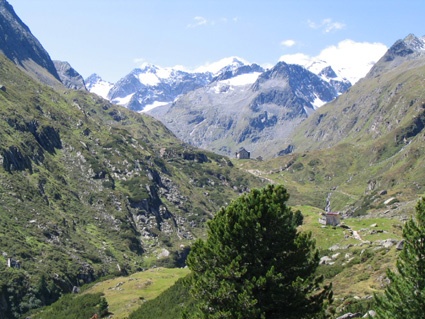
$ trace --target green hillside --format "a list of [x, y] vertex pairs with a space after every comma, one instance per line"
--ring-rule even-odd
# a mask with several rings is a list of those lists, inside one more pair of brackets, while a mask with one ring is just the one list
[[[234, 167], [230, 159], [183, 144], [161, 124], [152, 118], [132, 112], [86, 92], [67, 90], [56, 91], [31, 79], [4, 57], [0, 56], [0, 84], [5, 87], [0, 93], [0, 201], [0, 318], [13, 318], [30, 309], [53, 301], [63, 292], [106, 275], [118, 275], [131, 273], [153, 265], [177, 265], [184, 258], [187, 246], [193, 239], [203, 235], [203, 225], [221, 206], [248, 189], [262, 185], [260, 180]], [[20, 268], [6, 267], [8, 258], [19, 262]]]

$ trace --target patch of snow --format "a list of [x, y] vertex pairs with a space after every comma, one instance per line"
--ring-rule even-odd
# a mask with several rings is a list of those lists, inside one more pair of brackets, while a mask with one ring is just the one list
[[141, 73], [136, 76], [139, 81], [143, 84], [147, 85], [154, 86], [160, 83], [160, 80], [156, 74], [149, 72], [147, 73]]
[[255, 73], [250, 73], [244, 74], [225, 80], [220, 81], [220, 83], [222, 83], [234, 86], [241, 86], [245, 85], [252, 84], [256, 81], [261, 73], [259, 72], [253, 72]]
[[111, 101], [115, 104], [122, 105], [126, 105], [128, 104], [135, 93], [131, 93], [133, 94], [130, 94], [123, 98], [116, 98]]
[[154, 103], [146, 105], [143, 109], [143, 110], [140, 111], [140, 113], [147, 112], [157, 107], [165, 105], [171, 102], [165, 102], [155, 101]]
[[173, 72], [173, 69], [169, 68], [158, 68], [157, 72], [156, 73], [157, 77], [161, 79], [166, 79], [170, 78]]
[[95, 84], [90, 88], [90, 92], [97, 94], [99, 96], [105, 98], [103, 99], [107, 99], [108, 94], [111, 89], [113, 86], [113, 84], [108, 82], [100, 81], [102, 82], [98, 82]]
[[325, 103], [326, 105], [326, 102], [322, 100], [316, 96], [316, 97], [312, 104], [313, 104], [314, 108], [317, 109], [324, 105]]
[[322, 60], [318, 59], [317, 60], [313, 60], [310, 64], [306, 64], [305, 67], [307, 69], [313, 73], [318, 74], [325, 68], [329, 66], [329, 64]]

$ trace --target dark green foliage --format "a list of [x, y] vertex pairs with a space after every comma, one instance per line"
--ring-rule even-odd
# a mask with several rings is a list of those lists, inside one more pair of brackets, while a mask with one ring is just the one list
[[347, 298], [343, 303], [342, 307], [344, 308], [343, 313], [359, 313], [364, 314], [368, 312], [369, 310], [374, 309], [375, 304], [373, 299], [363, 299], [359, 300], [354, 298]]
[[105, 298], [100, 294], [87, 294], [79, 295], [67, 294], [61, 297], [58, 301], [48, 308], [42, 310], [35, 314], [31, 315], [31, 319], [90, 319], [94, 314], [98, 314], [101, 317], [107, 314], [108, 305]]
[[194, 301], [188, 291], [186, 282], [188, 278], [178, 279], [176, 283], [156, 298], [145, 303], [137, 310], [130, 315], [128, 319], [143, 319], [147, 318], [164, 319], [173, 319], [180, 318], [184, 312], [190, 313], [194, 311]]
[[108, 313], [108, 307], [109, 307], [108, 303], [104, 297], [101, 297], [100, 300], [98, 307], [98, 312], [97, 312], [100, 317], [103, 317], [107, 315]]
[[294, 214], [286, 205], [289, 195], [283, 186], [270, 185], [261, 190], [254, 190], [232, 202], [227, 208], [222, 208], [208, 224], [208, 240], [195, 242], [186, 262], [193, 273], [191, 284], [191, 293], [199, 303], [200, 317], [209, 318], [318, 318], [324, 315], [324, 304], [331, 301], [331, 287], [321, 287], [322, 279], [314, 274], [319, 262], [318, 253], [310, 233], [299, 233], [296, 227], [302, 220], [299, 213]]
[[416, 218], [408, 220], [403, 229], [404, 246], [399, 256], [396, 265], [396, 271], [388, 270], [387, 273], [390, 283], [386, 288], [383, 295], [375, 295], [377, 318], [412, 319], [423, 318], [425, 313], [425, 198], [423, 198], [417, 203], [416, 210]]
[[303, 224], [303, 217], [302, 213], [298, 210], [297, 211], [296, 210], [294, 214], [293, 212], [293, 224], [295, 227], [300, 226]]

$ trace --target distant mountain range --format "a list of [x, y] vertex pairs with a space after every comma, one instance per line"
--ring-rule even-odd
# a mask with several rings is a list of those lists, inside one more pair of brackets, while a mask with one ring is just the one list
[[[242, 74], [255, 73], [262, 73], [266, 70], [257, 64], [251, 64], [242, 58], [236, 57], [229, 57], [193, 71], [182, 70], [181, 68], [163, 68], [155, 65], [145, 64], [141, 67], [134, 70], [114, 84], [104, 81], [98, 74], [93, 74], [85, 80], [86, 86], [89, 91], [107, 99], [116, 104], [122, 105], [132, 110], [146, 112], [156, 107], [174, 102], [176, 98], [181, 96], [189, 92], [208, 85], [213, 82], [223, 80], [228, 80]], [[327, 81], [341, 93], [345, 91], [351, 85], [349, 81], [337, 75], [331, 66], [321, 61], [322, 68], [316, 72], [322, 79]]]
[[241, 147], [245, 147], [259, 155], [256, 151], [268, 147], [267, 157], [285, 153], [286, 149], [280, 149], [278, 145], [285, 139], [299, 122], [319, 107], [337, 97], [352, 85], [349, 81], [337, 75], [331, 66], [322, 61], [310, 66], [315, 73], [299, 65], [289, 65], [283, 62], [268, 70], [237, 57], [230, 57], [193, 72], [169, 68], [163, 68], [148, 64], [136, 69], [113, 85], [103, 81], [98, 75], [93, 75], [85, 80], [88, 90], [102, 96], [107, 99], [135, 111], [147, 112], [162, 121], [180, 138], [193, 145], [211, 150], [224, 155], [230, 155]]
[[218, 76], [206, 86], [181, 96], [171, 104], [155, 108], [148, 113], [160, 120], [181, 139], [195, 146], [211, 150], [221, 154], [232, 155], [241, 147], [249, 149], [254, 157], [260, 156], [266, 158], [284, 154], [289, 151], [280, 147], [295, 127], [318, 108], [327, 102], [331, 101], [351, 86], [348, 81], [338, 81], [334, 72], [330, 67], [325, 67], [321, 75], [317, 75], [298, 65], [289, 65], [280, 61], [275, 67], [262, 72], [258, 68], [250, 69], [245, 66], [235, 69], [232, 75], [224, 73]]

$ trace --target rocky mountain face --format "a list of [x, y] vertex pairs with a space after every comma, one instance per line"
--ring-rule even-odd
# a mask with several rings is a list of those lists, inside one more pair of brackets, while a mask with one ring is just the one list
[[47, 52], [36, 38], [32, 34], [30, 30], [21, 20], [16, 14], [12, 6], [5, 0], [0, 0], [0, 51], [12, 61], [33, 77], [51, 86], [59, 85], [60, 79], [53, 62]]
[[53, 61], [56, 69], [61, 80], [61, 81], [67, 88], [77, 90], [86, 90], [86, 86], [83, 78], [68, 62], [58, 61]]
[[[339, 209], [349, 215], [371, 214], [378, 216], [399, 218], [415, 205], [416, 200], [425, 190], [423, 179], [425, 173], [423, 144], [425, 140], [425, 99], [423, 95], [425, 63], [422, 39], [410, 35], [404, 39], [396, 42], [365, 78], [359, 81], [345, 93], [319, 109], [299, 125], [292, 133], [287, 145], [293, 148], [294, 154], [275, 160], [285, 180], [299, 181], [313, 185], [310, 193], [303, 188], [302, 198], [309, 197], [313, 200], [321, 200], [330, 194]], [[296, 194], [297, 186], [289, 192]]]
[[[317, 112], [303, 124], [295, 134], [301, 141], [296, 144], [299, 149], [306, 149], [332, 146], [343, 141], [360, 137], [365, 140], [381, 138], [399, 126], [401, 122], [406, 120], [409, 122], [421, 115], [416, 112], [421, 112], [421, 95], [416, 92], [422, 84], [418, 77], [418, 73], [425, 64], [425, 41], [410, 34], [404, 40], [398, 40], [376, 64], [369, 73], [345, 94]], [[400, 79], [410, 74], [413, 78], [408, 81]], [[302, 139], [301, 135], [305, 136], [310, 142]]]
[[132, 110], [139, 111], [161, 104], [172, 102], [178, 96], [185, 93], [204, 86], [211, 81], [211, 74], [207, 73], [191, 73], [174, 69], [165, 69], [152, 65], [147, 65], [143, 67], [135, 69], [129, 74], [117, 82], [110, 90], [107, 97], [114, 103], [122, 105]]
[[[280, 147], [295, 127], [322, 105], [338, 96], [343, 87], [338, 81], [330, 82], [298, 65], [289, 65], [281, 61], [273, 68], [264, 72], [254, 67], [247, 69], [244, 65], [231, 73], [223, 73], [208, 85], [180, 97], [176, 101], [169, 105], [156, 108], [148, 113], [160, 120], [181, 139], [193, 145], [227, 155], [232, 155], [241, 147], [248, 148], [255, 157], [260, 156], [264, 158], [272, 157], [289, 151], [285, 148]], [[330, 69], [322, 74], [332, 78], [332, 70]]]
[[146, 112], [155, 107], [173, 102], [177, 97], [199, 88], [207, 85], [212, 82], [230, 78], [243, 73], [256, 72], [264, 72], [263, 68], [255, 64], [250, 64], [237, 57], [230, 57], [219, 61], [207, 67], [203, 67], [198, 70], [192, 71], [185, 71], [174, 68], [163, 68], [153, 65], [145, 64], [143, 67], [135, 69], [129, 74], [114, 84], [103, 81], [98, 75], [94, 74], [89, 77], [85, 80], [87, 89], [92, 92], [107, 99], [116, 104], [124, 106], [132, 110]]
[[370, 71], [367, 76], [370, 77], [378, 76], [384, 73], [392, 70], [404, 63], [410, 63], [410, 67], [416, 67], [421, 65], [424, 63], [425, 55], [425, 37], [417, 37], [413, 34], [409, 34], [408, 36], [395, 42], [379, 61], [374, 65]]

